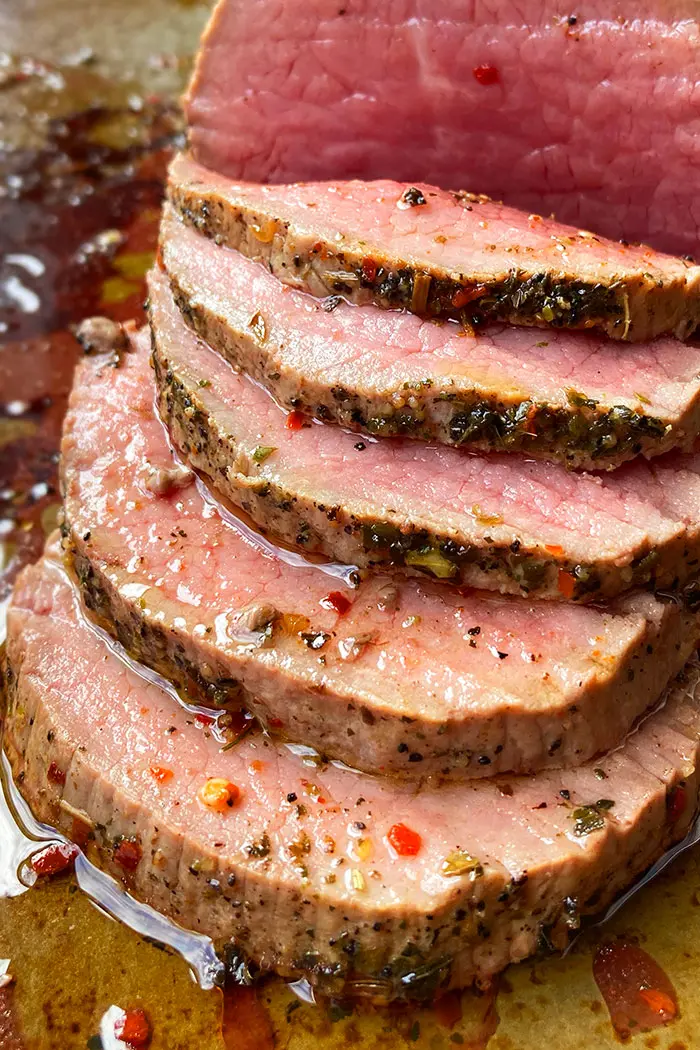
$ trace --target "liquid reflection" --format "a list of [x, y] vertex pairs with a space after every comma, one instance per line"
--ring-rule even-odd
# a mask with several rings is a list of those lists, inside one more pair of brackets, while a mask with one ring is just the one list
[[[95, 905], [111, 917], [124, 923], [140, 935], [178, 952], [189, 965], [200, 987], [210, 989], [222, 983], [225, 970], [209, 938], [183, 929], [148, 906], [138, 902], [121, 888], [111, 877], [103, 873], [83, 855], [79, 854], [74, 867], [77, 883]], [[0, 800], [0, 825], [3, 848], [0, 852], [0, 896], [13, 896], [26, 891], [28, 887], [19, 874], [39, 843], [67, 840], [52, 828], [35, 820], [12, 780], [8, 761], [2, 753], [2, 780], [3, 794]]]

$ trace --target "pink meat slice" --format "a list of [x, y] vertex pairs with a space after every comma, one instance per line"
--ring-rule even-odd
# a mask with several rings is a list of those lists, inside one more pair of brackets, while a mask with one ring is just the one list
[[[421, 789], [322, 763], [312, 768], [294, 750], [253, 733], [225, 752], [213, 733], [165, 692], [119, 658], [83, 619], [77, 596], [53, 553], [21, 576], [8, 617], [6, 747], [20, 789], [38, 817], [72, 835], [89, 833], [88, 851], [136, 895], [185, 926], [234, 945], [241, 954], [287, 976], [304, 976], [333, 992], [350, 982], [384, 996], [432, 996], [437, 987], [465, 986], [533, 953], [544, 930], [554, 944], [563, 945], [583, 914], [605, 906], [671, 844], [684, 836], [697, 809], [699, 715], [696, 667], [671, 692], [666, 703], [621, 749], [576, 770]], [[204, 807], [197, 794], [211, 777], [236, 785], [239, 800], [223, 813]], [[399, 822], [419, 836], [417, 854], [404, 857], [393, 852], [388, 835]]]
[[[160, 410], [180, 450], [230, 499], [261, 526], [286, 541], [365, 568], [390, 563], [431, 571], [456, 583], [546, 598], [599, 599], [651, 581], [657, 588], [678, 585], [697, 575], [700, 555], [700, 454], [668, 454], [648, 463], [638, 461], [603, 476], [573, 472], [519, 455], [476, 455], [401, 439], [363, 440], [339, 427], [310, 425], [289, 429], [287, 416], [264, 389], [233, 368], [189, 329], [175, 306], [165, 275], [156, 269], [149, 275], [150, 313]], [[302, 322], [314, 326], [302, 352], [314, 356], [316, 323], [327, 336], [330, 358], [343, 332], [300, 293], [282, 292], [280, 285], [253, 264], [242, 259], [250, 283], [241, 283], [238, 298], [219, 303], [230, 324], [244, 328], [246, 317], [265, 314], [267, 344], [276, 339], [284, 355], [303, 338]], [[190, 275], [213, 279], [213, 273], [194, 263]], [[273, 306], [292, 311], [297, 308], [289, 323]], [[192, 310], [209, 293], [203, 289], [191, 303]], [[171, 257], [167, 239], [163, 249], [166, 264]], [[401, 317], [412, 326], [421, 323], [408, 315]]]
[[417, 777], [431, 773], [468, 776], [577, 763], [614, 744], [682, 667], [698, 638], [698, 617], [679, 604], [639, 592], [602, 607], [534, 602], [477, 592], [463, 594], [434, 583], [379, 574], [359, 581], [338, 567], [313, 565], [292, 552], [275, 548], [223, 510], [173, 459], [161, 421], [155, 415], [148, 335], [141, 333], [115, 369], [112, 357], [85, 359], [79, 369], [66, 420], [62, 452], [66, 541], [86, 600], [99, 619], [136, 656], [212, 704], [245, 702], [270, 729], [356, 767]]
[[[338, 421], [351, 426], [354, 418], [343, 402], [328, 396], [328, 389], [339, 388], [346, 394], [375, 400], [384, 407], [409, 390], [412, 398], [430, 395], [436, 415], [443, 396], [469, 403], [476, 396], [516, 407], [526, 401], [555, 408], [573, 416], [572, 390], [598, 402], [598, 411], [583, 417], [592, 420], [617, 404], [660, 421], [669, 430], [649, 441], [646, 452], [683, 443], [698, 432], [698, 402], [700, 398], [700, 348], [667, 337], [629, 347], [591, 334], [552, 331], [547, 334], [515, 327], [495, 326], [471, 335], [455, 322], [429, 323], [409, 313], [388, 313], [369, 305], [351, 310], [342, 299], [330, 313], [310, 296], [279, 284], [267, 270], [236, 252], [219, 248], [181, 222], [166, 208], [161, 228], [161, 258], [175, 292], [185, 300], [208, 342], [219, 336], [218, 350], [238, 353], [233, 363], [262, 380], [287, 407], [325, 408], [318, 418], [343, 412]], [[250, 324], [257, 313], [265, 323], [264, 340]], [[592, 465], [606, 464], [600, 451]], [[616, 463], [617, 449], [609, 450], [609, 460]], [[532, 441], [535, 454], [548, 455]]]
[[198, 165], [189, 155], [179, 154], [170, 165], [168, 197], [187, 222], [210, 237], [265, 263], [283, 282], [323, 297], [338, 292], [356, 304], [373, 301], [384, 307], [404, 307], [419, 315], [467, 318], [475, 324], [491, 319], [541, 327], [599, 328], [613, 339], [639, 341], [670, 332], [682, 339], [689, 337], [700, 322], [700, 268], [690, 261], [661, 254], [648, 247], [623, 244], [520, 211], [472, 193], [444, 191], [426, 183], [415, 186], [384, 180], [264, 185], [236, 182]]
[[697, 7], [691, 0], [593, 1], [584, 7], [564, 8], [554, 1], [476, 4], [453, 0], [436, 5], [425, 0], [400, 0], [381, 6], [362, 0], [331, 6], [319, 0], [288, 0], [281, 6], [269, 0], [219, 0], [204, 38], [187, 103], [190, 137], [198, 161], [239, 180], [283, 182], [356, 178], [430, 182], [449, 188], [466, 187], [504, 199], [521, 208], [633, 241], [644, 240], [678, 254], [697, 252], [700, 186], [698, 143], [700, 56]]

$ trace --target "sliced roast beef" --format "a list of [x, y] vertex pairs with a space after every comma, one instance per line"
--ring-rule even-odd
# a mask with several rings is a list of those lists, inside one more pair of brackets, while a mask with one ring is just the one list
[[251, 735], [224, 750], [211, 729], [119, 659], [81, 618], [78, 602], [59, 564], [46, 561], [23, 572], [8, 619], [6, 745], [18, 785], [37, 817], [89, 842], [87, 850], [134, 894], [186, 926], [233, 945], [240, 954], [288, 976], [304, 976], [334, 992], [348, 982], [370, 994], [416, 997], [485, 977], [534, 952], [543, 934], [560, 946], [585, 913], [602, 908], [687, 830], [697, 809], [699, 712], [696, 674], [675, 688], [664, 706], [616, 751], [576, 770], [421, 789], [322, 763], [310, 767], [306, 756], [261, 735]]
[[66, 541], [89, 608], [131, 653], [210, 705], [246, 703], [268, 728], [362, 769], [417, 777], [429, 774], [480, 776], [504, 770], [575, 764], [616, 743], [685, 662], [698, 637], [698, 618], [680, 605], [637, 593], [605, 608], [509, 599], [480, 592], [463, 593], [429, 582], [375, 574], [362, 583], [353, 572], [306, 562], [298, 555], [271, 546], [222, 509], [172, 456], [161, 421], [155, 416], [147, 340], [142, 336], [114, 369], [112, 359], [87, 358], [79, 370], [66, 421], [62, 464]]
[[603, 477], [568, 472], [559, 466], [536, 462], [519, 455], [479, 456], [402, 440], [361, 441], [337, 427], [313, 425], [297, 414], [288, 417], [259, 385], [234, 370], [186, 327], [160, 272], [150, 274], [151, 327], [160, 410], [179, 449], [196, 468], [206, 473], [226, 496], [265, 529], [287, 542], [365, 568], [393, 565], [456, 583], [542, 598], [588, 600], [615, 595], [636, 585], [676, 588], [698, 573], [700, 562], [700, 454], [670, 454], [649, 464], [638, 462]]
[[451, 0], [436, 5], [420, 0], [378, 6], [370, 0], [351, 0], [335, 7], [320, 0], [219, 1], [205, 37], [187, 102], [191, 141], [199, 161], [236, 179], [279, 182], [357, 178], [432, 182], [447, 188], [465, 186], [500, 197], [520, 207], [601, 231], [609, 237], [645, 240], [677, 254], [697, 251], [700, 180], [697, 127], [700, 115], [697, 5], [691, 0], [643, 0], [632, 5], [624, 0], [597, 0], [567, 7], [557, 2], [469, 4]]
[[388, 312], [371, 305], [353, 309], [340, 296], [321, 303], [303, 292], [289, 290], [258, 264], [202, 238], [166, 211], [161, 234], [161, 257], [180, 308], [199, 334], [235, 365], [266, 385], [283, 405], [380, 436], [402, 435], [475, 449], [520, 450], [544, 459], [559, 459], [573, 467], [610, 468], [641, 453], [648, 456], [691, 444], [700, 427], [700, 348], [668, 338], [633, 346], [582, 333], [551, 331], [544, 340], [538, 330], [499, 326], [473, 335], [454, 322], [424, 322], [409, 313]]
[[373, 302], [383, 307], [404, 308], [422, 316], [460, 319], [469, 326], [489, 320], [536, 327], [598, 328], [614, 339], [640, 341], [670, 332], [683, 339], [691, 335], [700, 321], [700, 266], [638, 246], [616, 244], [589, 233], [516, 210], [468, 192], [447, 192], [423, 183], [414, 187], [385, 180], [272, 185], [234, 182], [199, 165], [187, 155], [179, 155], [171, 165], [168, 194], [175, 207], [188, 222], [208, 236], [265, 263], [284, 282], [318, 296], [340, 295], [356, 304]]

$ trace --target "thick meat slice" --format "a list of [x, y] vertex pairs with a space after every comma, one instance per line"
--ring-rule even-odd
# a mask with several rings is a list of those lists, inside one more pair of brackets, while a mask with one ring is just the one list
[[361, 440], [337, 427], [313, 425], [297, 416], [287, 417], [262, 387], [234, 370], [187, 328], [159, 271], [150, 274], [151, 325], [160, 410], [178, 447], [195, 467], [209, 474], [220, 491], [264, 528], [285, 541], [364, 568], [392, 564], [462, 584], [541, 598], [590, 600], [613, 596], [636, 585], [679, 586], [698, 573], [700, 561], [700, 454], [669, 454], [649, 464], [638, 462], [603, 477], [567, 472], [561, 466], [535, 462], [519, 455], [479, 456], [402, 440]]
[[[187, 927], [234, 944], [239, 952], [288, 976], [304, 976], [336, 992], [344, 981], [357, 981], [375, 995], [430, 996], [440, 987], [466, 985], [534, 952], [542, 934], [561, 946], [583, 913], [603, 907], [687, 830], [697, 808], [699, 714], [696, 670], [619, 750], [576, 770], [421, 789], [322, 763], [311, 767], [302, 755], [261, 735], [251, 735], [224, 752], [211, 731], [154, 684], [134, 673], [86, 624], [61, 567], [46, 561], [23, 572], [9, 613], [7, 661], [9, 696], [5, 743], [19, 787], [39, 819], [57, 825], [70, 835], [91, 828], [89, 851], [133, 893]], [[240, 797], [221, 811], [204, 806], [197, 795], [211, 777], [235, 785]]]
[[516, 451], [589, 469], [611, 468], [640, 453], [650, 457], [673, 447], [689, 447], [700, 428], [700, 348], [668, 337], [644, 344], [612, 344], [603, 337], [558, 330], [547, 333], [515, 327], [495, 327], [471, 335], [455, 322], [425, 322], [408, 313], [383, 311], [372, 304], [354, 309], [339, 297], [324, 303], [282, 285], [262, 266], [200, 237], [167, 211], [162, 225], [161, 256], [179, 307], [200, 335], [235, 365], [266, 385], [283, 405], [380, 436], [402, 435], [470, 448]]
[[279, 182], [357, 178], [431, 182], [449, 188], [465, 186], [503, 198], [520, 207], [598, 230], [610, 237], [650, 241], [661, 249], [682, 254], [698, 247], [700, 68], [698, 13], [696, 0], [594, 0], [567, 8], [557, 1], [468, 3], [463, 0], [404, 0], [379, 6], [370, 0], [350, 0], [334, 7], [323, 0], [255, 0], [220, 0], [205, 36], [187, 106], [192, 146], [199, 161], [236, 179]]
[[413, 776], [435, 773], [476, 775], [576, 763], [616, 742], [685, 662], [698, 636], [698, 620], [679, 605], [639, 593], [602, 608], [508, 599], [479, 592], [463, 594], [438, 584], [376, 575], [354, 587], [294, 554], [273, 548], [224, 511], [173, 462], [161, 421], [155, 417], [147, 341], [142, 337], [115, 370], [112, 360], [87, 359], [79, 370], [66, 422], [62, 459], [66, 537], [88, 605], [131, 652], [187, 690], [203, 693], [209, 704], [243, 701], [272, 729], [359, 768]]
[[389, 181], [304, 183], [268, 186], [234, 182], [197, 164], [183, 153], [170, 166], [168, 197], [187, 222], [208, 236], [266, 264], [283, 282], [321, 297], [337, 294], [356, 304], [374, 302], [385, 308], [404, 308], [423, 316], [455, 317], [470, 325], [489, 320], [536, 327], [598, 328], [614, 339], [639, 341], [672, 332], [681, 340], [691, 335], [700, 321], [700, 266], [638, 246], [616, 244], [589, 233], [516, 210], [472, 193], [444, 191], [423, 183], [414, 187]]

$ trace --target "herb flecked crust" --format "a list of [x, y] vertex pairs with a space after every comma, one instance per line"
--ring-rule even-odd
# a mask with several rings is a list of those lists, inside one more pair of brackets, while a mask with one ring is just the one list
[[[70, 780], [50, 776], [50, 769], [70, 770], [77, 750], [44, 705], [41, 690], [23, 673], [21, 657], [10, 643], [2, 669], [6, 688], [5, 746], [16, 784], [36, 817], [79, 841], [86, 854], [135, 896], [187, 926], [193, 900], [200, 900], [196, 928], [212, 937], [229, 973], [246, 981], [257, 974], [259, 962], [289, 978], [307, 977], [323, 993], [340, 995], [360, 986], [386, 998], [422, 1000], [454, 985], [463, 986], [489, 975], [480, 962], [490, 942], [494, 945], [498, 967], [535, 953], [563, 949], [586, 915], [597, 913], [685, 832], [695, 807], [679, 822], [665, 821], [633, 851], [606, 848], [573, 885], [580, 895], [559, 897], [544, 890], [553, 883], [548, 865], [514, 873], [471, 857], [468, 865], [455, 865], [462, 855], [454, 851], [441, 868], [455, 881], [450, 901], [428, 913], [395, 907], [379, 917], [363, 894], [329, 909], [335, 917], [328, 937], [328, 905], [308, 881], [313, 872], [306, 866], [296, 879], [280, 882], [265, 875], [270, 862], [270, 841], [264, 833], [245, 851], [248, 859], [228, 857], [214, 888], [207, 878], [212, 856], [187, 844], [170, 875], [158, 858], [158, 841], [142, 835], [137, 792], [132, 803], [112, 808], [108, 821], [96, 795], [98, 819], [89, 811], [62, 804], [70, 792]], [[617, 837], [613, 800], [602, 799], [585, 806], [576, 805], [562, 789], [560, 805], [568, 811], [574, 835]], [[137, 862], [127, 870], [118, 863], [118, 850], [125, 841], [132, 844]], [[270, 931], [270, 915], [282, 902], [289, 915], [289, 925]], [[666, 808], [684, 784], [677, 772], [666, 788]], [[90, 756], [78, 755], [76, 776], [85, 778]], [[513, 786], [502, 779], [499, 789], [512, 795]]]
[[[341, 248], [333, 238], [315, 240], [306, 232], [297, 231], [290, 222], [233, 199], [206, 185], [182, 183], [171, 177], [167, 196], [185, 222], [217, 243], [224, 244], [266, 263], [278, 277], [315, 295], [339, 294], [355, 303], [373, 302], [388, 309], [405, 309], [427, 318], [455, 318], [474, 328], [490, 321], [543, 328], [598, 329], [614, 340], [641, 341], [672, 331], [679, 339], [689, 339], [700, 323], [700, 301], [695, 270], [686, 278], [677, 276], [667, 280], [649, 273], [632, 272], [606, 283], [579, 278], [575, 272], [514, 265], [504, 266], [499, 276], [450, 272], [437, 266], [430, 272], [384, 253], [377, 247], [365, 251], [359, 244]], [[452, 197], [469, 211], [490, 200], [486, 196], [456, 191]]]
[[[489, 534], [488, 525], [498, 526], [502, 522], [486, 517], [481, 523], [484, 538], [478, 543], [448, 529], [440, 533], [418, 526], [411, 527], [388, 511], [381, 519], [354, 512], [347, 501], [328, 506], [280, 482], [255, 452], [240, 445], [235, 436], [222, 427], [210, 407], [212, 395], [207, 387], [200, 387], [176, 369], [158, 340], [155, 323], [152, 341], [159, 409], [177, 446], [194, 466], [208, 475], [219, 490], [264, 529], [297, 547], [367, 569], [385, 566], [430, 576], [452, 583], [546, 599], [585, 602], [612, 597], [634, 587], [676, 587], [695, 567], [700, 553], [689, 545], [681, 551], [642, 547], [626, 566], [605, 562], [582, 563], [566, 558], [564, 550], [530, 545], [520, 536], [499, 542]], [[678, 568], [687, 562], [686, 574]]]
[[658, 417], [626, 404], [606, 405], [576, 389], [566, 391], [566, 405], [556, 405], [515, 396], [504, 398], [496, 389], [491, 393], [474, 389], [451, 390], [432, 378], [405, 384], [401, 390], [379, 394], [337, 385], [324, 389], [319, 383], [300, 382], [293, 392], [277, 361], [277, 348], [268, 344], [263, 323], [257, 328], [253, 323], [245, 333], [231, 331], [225, 320], [194, 300], [173, 274], [168, 275], [177, 306], [190, 327], [235, 366], [259, 379], [288, 409], [298, 409], [322, 421], [336, 423], [356, 431], [384, 437], [397, 436], [455, 446], [474, 451], [521, 452], [543, 460], [561, 462], [570, 468], [603, 470], [613, 468], [640, 455], [657, 456], [685, 439], [674, 427]]

